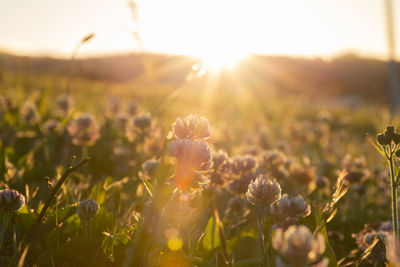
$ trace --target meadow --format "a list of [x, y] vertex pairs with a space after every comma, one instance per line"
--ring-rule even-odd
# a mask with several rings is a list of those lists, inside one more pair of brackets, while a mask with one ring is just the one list
[[[269, 82], [249, 77], [250, 83], [230, 78], [236, 75], [228, 72], [218, 77], [185, 76], [179, 85], [155, 77], [158, 70], [144, 67], [145, 72], [129, 82], [104, 81], [75, 75], [66, 91], [67, 78], [61, 73], [37, 73], [3, 70], [0, 81], [0, 257], [0, 266], [387, 266], [400, 266], [399, 252], [395, 242], [397, 220], [393, 221], [392, 212], [397, 209], [397, 178], [399, 162], [397, 155], [399, 117], [391, 115], [384, 102], [384, 82], [372, 85], [380, 88], [375, 92], [367, 91], [361, 101], [352, 102], [338, 96], [344, 95], [341, 84], [324, 83], [324, 78], [307, 77], [313, 82], [312, 90], [305, 86], [307, 79], [288, 80], [290, 73]], [[320, 84], [335, 87], [332, 94], [324, 98], [324, 93], [314, 94]]]

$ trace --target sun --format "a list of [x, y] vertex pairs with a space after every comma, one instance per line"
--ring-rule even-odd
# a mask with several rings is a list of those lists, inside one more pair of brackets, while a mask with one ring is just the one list
[[229, 70], [233, 69], [243, 60], [248, 56], [247, 54], [239, 51], [220, 50], [216, 51], [211, 51], [201, 57], [201, 65], [209, 71], [212, 72], [219, 72], [225, 70]]

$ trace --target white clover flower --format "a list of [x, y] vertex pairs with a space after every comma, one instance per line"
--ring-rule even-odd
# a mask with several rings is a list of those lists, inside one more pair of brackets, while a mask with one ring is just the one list
[[292, 225], [284, 232], [282, 228], [278, 229], [273, 237], [272, 243], [274, 248], [279, 252], [280, 256], [277, 257], [276, 262], [277, 266], [306, 266], [307, 264], [319, 262], [324, 265], [317, 265], [320, 266], [325, 266], [326, 262], [319, 259], [325, 250], [325, 241], [321, 233], [314, 237], [310, 230], [305, 226], [301, 225], [297, 226]]
[[88, 200], [83, 200], [79, 203], [77, 211], [78, 216], [84, 221], [86, 222], [92, 219], [97, 213], [99, 208], [99, 204], [94, 200], [92, 200], [86, 199]]
[[90, 146], [94, 144], [100, 136], [99, 129], [97, 122], [92, 114], [81, 114], [71, 122], [68, 127], [68, 131], [72, 138], [72, 143], [76, 145], [86, 145]]
[[25, 198], [22, 194], [15, 190], [11, 189], [3, 189], [5, 190], [0, 190], [0, 208], [10, 211], [17, 211], [23, 207], [25, 203]]
[[296, 196], [291, 196], [284, 194], [281, 199], [276, 202], [271, 208], [272, 213], [277, 216], [281, 224], [292, 224], [297, 222], [299, 218], [305, 217], [309, 215], [311, 212], [310, 204], [309, 206], [300, 195]]
[[160, 165], [160, 160], [150, 159], [146, 161], [142, 164], [143, 171], [144, 171], [146, 175], [152, 176], [157, 173], [158, 168]]
[[22, 106], [20, 113], [21, 118], [25, 123], [29, 125], [33, 125], [39, 122], [40, 118], [40, 116], [35, 105], [29, 102], [25, 102]]
[[59, 117], [64, 117], [68, 116], [74, 107], [74, 102], [73, 98], [69, 95], [65, 94], [66, 95], [59, 95], [56, 99], [56, 104], [55, 115]]
[[[55, 120], [50, 119], [43, 123], [43, 125], [41, 127], [42, 132], [46, 135], [48, 135], [54, 132], [60, 124], [60, 122]], [[61, 128], [55, 133], [60, 134], [63, 132], [63, 128]]]
[[134, 126], [143, 131], [148, 129], [151, 126], [152, 120], [151, 116], [148, 114], [142, 114], [134, 117], [133, 122]]
[[200, 117], [196, 115], [191, 114], [184, 117], [179, 117], [173, 125], [173, 130], [176, 137], [181, 139], [185, 138], [192, 139], [209, 139], [212, 133], [212, 129], [209, 124], [208, 120], [204, 117]]
[[170, 143], [169, 149], [171, 155], [176, 159], [175, 170], [175, 182], [179, 189], [187, 189], [194, 180], [199, 177], [198, 172], [207, 171], [212, 167], [212, 153], [210, 147], [204, 142], [199, 140], [183, 139], [176, 139]]
[[274, 179], [272, 180], [263, 176], [264, 175], [259, 175], [255, 180], [251, 181], [249, 185], [248, 184], [248, 189], [246, 193], [246, 197], [249, 202], [254, 205], [260, 204], [263, 205], [269, 205], [274, 203], [281, 198], [281, 188], [278, 182]]

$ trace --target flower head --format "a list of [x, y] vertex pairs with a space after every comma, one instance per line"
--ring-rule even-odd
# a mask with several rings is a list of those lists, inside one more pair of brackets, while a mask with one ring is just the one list
[[150, 159], [146, 161], [142, 164], [143, 171], [144, 171], [146, 175], [151, 176], [153, 176], [157, 171], [160, 165], [160, 161], [158, 160]]
[[[60, 122], [55, 120], [50, 119], [43, 123], [43, 125], [41, 127], [42, 132], [46, 135], [48, 135], [54, 132], [60, 124]], [[61, 134], [63, 132], [63, 128], [61, 128], [57, 130], [57, 134]]]
[[304, 166], [300, 164], [293, 164], [290, 168], [290, 173], [289, 175], [291, 180], [292, 180], [301, 185], [307, 185], [315, 181], [317, 177], [316, 172], [316, 168], [312, 166]]
[[389, 235], [389, 232], [382, 230], [388, 226], [382, 228], [378, 227], [381, 229], [376, 230], [367, 224], [364, 229], [358, 233], [352, 235], [355, 239], [358, 246], [362, 252], [366, 251], [375, 241], [377, 238], [377, 242], [368, 255], [365, 259], [365, 261], [374, 266], [380, 266], [386, 262], [386, 250], [385, 243]]
[[78, 216], [84, 221], [87, 222], [94, 217], [97, 213], [99, 208], [99, 204], [94, 200], [85, 199], [87, 200], [83, 200], [79, 203], [77, 211]]
[[16, 211], [20, 209], [24, 206], [25, 202], [25, 198], [22, 194], [15, 190], [11, 189], [3, 189], [5, 190], [0, 190], [0, 208], [10, 211]]
[[89, 114], [81, 114], [70, 123], [68, 127], [68, 131], [72, 138], [72, 143], [76, 145], [86, 145], [90, 146], [94, 144], [100, 136], [99, 131], [99, 127], [93, 115]]
[[274, 248], [279, 252], [280, 256], [277, 257], [277, 266], [305, 266], [310, 263], [321, 262], [320, 257], [325, 250], [325, 241], [321, 233], [314, 237], [310, 230], [305, 226], [301, 225], [297, 226], [292, 225], [284, 232], [282, 228], [278, 229], [273, 237], [272, 243]]
[[237, 175], [241, 175], [245, 174], [254, 170], [258, 167], [258, 163], [257, 158], [251, 155], [242, 155], [240, 156], [236, 156], [231, 159], [231, 163], [232, 173]]
[[227, 153], [221, 150], [217, 151], [219, 152], [213, 152], [213, 167], [215, 172], [219, 174], [223, 174], [227, 172], [227, 168], [228, 170], [230, 167], [229, 157]]
[[141, 114], [143, 115], [138, 115], [134, 117], [133, 122], [134, 126], [139, 129], [143, 131], [148, 129], [149, 128], [150, 128], [152, 120], [151, 116], [147, 114]]
[[284, 194], [281, 199], [276, 202], [272, 207], [272, 213], [277, 216], [281, 224], [285, 225], [289, 225], [297, 222], [299, 218], [305, 217], [309, 215], [311, 212], [310, 204], [309, 206], [300, 195], [296, 196], [289, 196], [288, 194]]
[[127, 111], [130, 115], [135, 115], [137, 111], [138, 105], [136, 101], [132, 100], [132, 102], [131, 100], [128, 106]]
[[281, 198], [281, 188], [278, 182], [274, 179], [272, 180], [263, 176], [264, 175], [260, 175], [248, 185], [248, 189], [246, 193], [246, 197], [249, 202], [254, 205], [260, 204], [263, 205], [269, 205], [274, 203]]
[[393, 265], [390, 266], [399, 267], [400, 265], [400, 246], [398, 240], [396, 243], [396, 240], [394, 236], [392, 235], [388, 235], [386, 239], [386, 257], [388, 261]]
[[212, 166], [212, 155], [211, 150], [207, 144], [201, 141], [188, 139], [176, 139], [170, 143], [169, 149], [172, 157], [176, 158], [175, 171], [175, 181], [179, 189], [186, 189], [193, 181], [196, 177], [197, 172], [205, 171], [209, 170]]
[[39, 122], [40, 118], [40, 116], [35, 105], [31, 103], [27, 102], [25, 102], [22, 106], [21, 110], [20, 111], [21, 118], [25, 123], [29, 125], [33, 125]]
[[56, 100], [56, 108], [55, 112], [57, 116], [61, 117], [65, 117], [66, 116], [71, 112], [74, 107], [74, 103], [73, 98], [69, 95], [59, 95]]
[[208, 139], [212, 133], [212, 129], [209, 124], [208, 120], [204, 117], [200, 117], [196, 115], [191, 114], [184, 117], [179, 117], [173, 125], [173, 130], [176, 137], [181, 139], [185, 138], [194, 139]]

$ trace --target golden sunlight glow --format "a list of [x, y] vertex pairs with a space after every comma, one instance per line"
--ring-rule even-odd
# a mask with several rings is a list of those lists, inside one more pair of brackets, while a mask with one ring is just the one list
[[228, 69], [233, 69], [239, 62], [247, 57], [247, 55], [246, 54], [234, 51], [230, 52], [224, 51], [213, 51], [206, 55], [201, 58], [201, 64], [204, 69], [205, 67], [207, 71], [213, 72], [217, 72]]
[[[385, 55], [386, 49], [383, 5], [381, 1], [349, 0], [326, 1], [310, 0], [297, 1], [293, 0], [268, 1], [262, 0], [201, 0], [128, 0], [136, 3], [137, 19], [134, 19], [126, 1], [91, 0], [83, 1], [42, 0], [39, 6], [33, 1], [27, 1], [23, 9], [17, 1], [5, 0], [4, 8], [0, 9], [0, 34], [2, 38], [0, 49], [18, 53], [59, 55], [69, 57], [75, 45], [86, 34], [93, 31], [97, 37], [79, 50], [79, 56], [107, 53], [123, 53], [129, 51], [155, 52], [185, 55], [202, 58], [212, 68], [220, 69], [234, 65], [238, 58], [251, 54], [331, 55], [348, 49], [375, 55]], [[400, 35], [400, 27], [396, 27], [397, 35]], [[139, 38], [134, 37], [134, 31], [138, 34]], [[19, 13], [18, 20], [14, 15]], [[396, 49], [400, 49], [399, 41]], [[67, 19], [73, 16], [74, 20]]]

